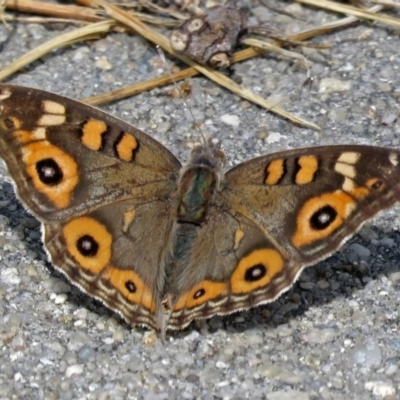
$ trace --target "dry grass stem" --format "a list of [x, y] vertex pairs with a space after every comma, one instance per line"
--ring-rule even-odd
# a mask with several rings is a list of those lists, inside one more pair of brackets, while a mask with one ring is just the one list
[[99, 16], [97, 11], [83, 7], [71, 5], [61, 5], [38, 1], [28, 0], [7, 0], [6, 9], [35, 14], [46, 15], [63, 18], [81, 20], [91, 22], [98, 22], [104, 20], [104, 17]]
[[8, 30], [11, 27], [7, 24], [7, 20], [5, 12], [6, 7], [7, 3], [7, 0], [0, 0], [0, 19]]
[[[28, 0], [0, 0], [6, 2], [6, 7], [7, 9], [36, 14], [45, 15], [49, 15], [54, 17], [65, 18], [67, 23], [69, 19], [75, 20], [70, 22], [77, 24], [77, 21], [94, 22], [104, 21], [105, 17], [99, 14], [99, 12], [86, 7], [67, 5], [58, 5], [45, 2]], [[132, 12], [136, 17], [152, 25], [161, 26], [172, 28], [177, 26], [180, 23], [174, 19], [160, 18], [144, 13]]]
[[297, 2], [333, 11], [340, 13], [351, 15], [360, 19], [364, 19], [376, 21], [389, 25], [400, 27], [400, 19], [395, 18], [388, 15], [377, 13], [351, 6], [339, 3], [329, 1], [325, 0], [296, 0]]
[[305, 69], [309, 70], [308, 64], [304, 56], [296, 52], [287, 50], [280, 47], [275, 44], [253, 38], [246, 38], [241, 42], [249, 46], [255, 47], [263, 50], [277, 53], [284, 57], [301, 61]]
[[[182, 13], [175, 10], [162, 7], [158, 6], [158, 5], [151, 1], [145, 0], [141, 0], [139, 6], [144, 7], [149, 10], [155, 13], [159, 13], [165, 15], [169, 15], [177, 20], [182, 22], [186, 20], [190, 17], [190, 15], [186, 13]], [[126, 8], [125, 4], [120, 6]], [[178, 24], [181, 22], [177, 22]]]
[[80, 100], [86, 103], [92, 105], [100, 105], [123, 99], [158, 87], [166, 85], [171, 83], [171, 75], [174, 81], [178, 81], [197, 75], [198, 73], [194, 68], [190, 68], [184, 70], [157, 78], [112, 91], [102, 94], [97, 95], [82, 99]]
[[400, 8], [400, 3], [398, 1], [386, 0], [369, 0], [373, 3], [383, 5], [394, 8]]
[[170, 28], [174, 28], [180, 24], [180, 22], [173, 19], [161, 18], [155, 17], [151, 15], [143, 13], [130, 11], [130, 13], [142, 21], [157, 26], [161, 26]]
[[31, 51], [25, 54], [21, 57], [1, 70], [0, 71], [0, 82], [27, 65], [49, 53], [54, 50], [71, 44], [79, 41], [97, 38], [101, 35], [107, 33], [115, 24], [115, 20], [107, 20], [76, 29], [70, 32], [58, 36], [42, 44]]
[[58, 23], [62, 23], [75, 25], [80, 26], [84, 25], [89, 24], [89, 22], [80, 20], [67, 19], [63, 18], [43, 17], [25, 17], [18, 15], [14, 15], [6, 13], [1, 16], [4, 21], [11, 22], [15, 22], [31, 24], [39, 24]]
[[[357, 17], [347, 17], [333, 22], [327, 23], [319, 27], [304, 30], [290, 37], [299, 40], [306, 40], [313, 37], [325, 34], [352, 24], [359, 20]], [[384, 6], [378, 6], [379, 5], [371, 7], [368, 11], [376, 13], [382, 10]]]

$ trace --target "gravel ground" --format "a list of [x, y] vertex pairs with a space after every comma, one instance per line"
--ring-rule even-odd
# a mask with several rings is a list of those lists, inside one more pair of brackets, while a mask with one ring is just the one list
[[[169, 335], [164, 345], [145, 329], [131, 328], [117, 316], [73, 287], [49, 265], [42, 247], [38, 222], [23, 210], [14, 195], [5, 170], [0, 167], [0, 399], [245, 399], [400, 399], [400, 348], [399, 325], [400, 283], [400, 207], [386, 211], [369, 223], [337, 253], [327, 260], [306, 270], [291, 290], [274, 303], [244, 312], [194, 323], [186, 330]], [[242, 63], [235, 68], [245, 86], [280, 103], [284, 108], [322, 126], [321, 132], [299, 128], [231, 94], [203, 78], [195, 78], [190, 81], [192, 93], [188, 101], [197, 122], [204, 123], [204, 130], [221, 140], [231, 165], [261, 154], [289, 148], [336, 143], [360, 143], [400, 147], [400, 124], [392, 120], [399, 114], [400, 80], [399, 66], [400, 52], [398, 31], [368, 22], [322, 38], [333, 45], [332, 51], [303, 51], [312, 61], [312, 75], [316, 78], [311, 90], [299, 91], [307, 75], [290, 61], [271, 55]], [[166, 71], [154, 47], [137, 37], [115, 32], [106, 38], [56, 51], [12, 78], [9, 82], [45, 89], [77, 99], [162, 75]], [[158, 89], [103, 108], [143, 129], [172, 150], [182, 160], [186, 160], [194, 143], [201, 140], [181, 99], [171, 100], [165, 89]], [[0, 25], [1, 68], [44, 41], [73, 28], [54, 24], [50, 26], [16, 23], [11, 31]], [[300, 12], [304, 21], [273, 13], [256, 1], [247, 1], [261, 21], [275, 21], [271, 25], [290, 32], [336, 19], [335, 15], [289, 3], [276, 1], [283, 9]]]

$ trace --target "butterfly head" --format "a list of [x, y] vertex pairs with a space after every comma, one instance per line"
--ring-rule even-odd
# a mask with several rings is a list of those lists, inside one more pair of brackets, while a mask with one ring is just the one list
[[226, 163], [226, 157], [225, 153], [221, 150], [221, 146], [219, 142], [214, 143], [211, 138], [204, 144], [200, 145], [193, 148], [190, 161], [188, 166], [199, 166], [208, 167], [216, 171], [218, 174], [221, 173]]

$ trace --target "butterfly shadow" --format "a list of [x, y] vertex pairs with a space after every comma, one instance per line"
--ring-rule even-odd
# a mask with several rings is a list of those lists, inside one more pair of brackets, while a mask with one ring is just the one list
[[[305, 269], [297, 280], [289, 290], [274, 301], [251, 309], [223, 316], [215, 316], [208, 320], [196, 321], [178, 335], [184, 336], [196, 329], [213, 332], [220, 330], [236, 333], [242, 333], [248, 331], [263, 331], [276, 328], [280, 325], [290, 324], [295, 320], [299, 320], [313, 309], [323, 309], [324, 306], [342, 298], [349, 300], [354, 299], [354, 293], [363, 289], [371, 281], [383, 276], [388, 278], [392, 273], [400, 271], [400, 232], [395, 230], [389, 232], [376, 226], [372, 230], [374, 237], [383, 239], [375, 240], [373, 244], [363, 238], [363, 229], [357, 234], [344, 244], [342, 248], [327, 259]], [[396, 284], [400, 287], [400, 282]]]

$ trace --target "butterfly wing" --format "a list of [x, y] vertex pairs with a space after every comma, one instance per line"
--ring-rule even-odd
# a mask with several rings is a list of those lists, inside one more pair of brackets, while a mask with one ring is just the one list
[[47, 220], [67, 218], [71, 215], [81, 214], [114, 201], [129, 198], [153, 198], [169, 188], [170, 177], [176, 175], [181, 166], [178, 160], [163, 146], [149, 136], [130, 125], [102, 111], [79, 102], [39, 90], [9, 85], [0, 85], [0, 151], [16, 184], [18, 194], [22, 201], [39, 219], [43, 218]]
[[286, 254], [299, 263], [309, 265], [332, 254], [349, 236], [353, 235], [362, 224], [379, 212], [400, 200], [400, 151], [394, 149], [353, 145], [351, 146], [339, 146], [319, 147], [282, 152], [251, 160], [230, 170], [226, 175], [226, 198], [235, 212], [245, 215], [263, 229], [271, 240]]
[[390, 206], [400, 200], [400, 154], [398, 150], [366, 146], [332, 146], [280, 152], [248, 161], [228, 171], [217, 195], [207, 223], [194, 235], [185, 263], [191, 267], [177, 269], [171, 291], [177, 299], [173, 307], [169, 323], [171, 328], [176, 329], [186, 325], [194, 318], [203, 318], [216, 314], [226, 314], [271, 301], [290, 288], [303, 268], [329, 256], [367, 220], [381, 210]]
[[9, 85], [0, 85], [0, 156], [5, 160], [10, 174], [14, 180], [18, 196], [27, 208], [44, 224], [44, 241], [53, 263], [75, 283], [91, 295], [102, 300], [113, 309], [121, 313], [132, 323], [141, 323], [153, 326], [157, 289], [163, 277], [163, 265], [173, 238], [171, 197], [175, 189], [180, 163], [165, 147], [144, 133], [116, 118], [99, 110], [75, 101], [39, 90]]

